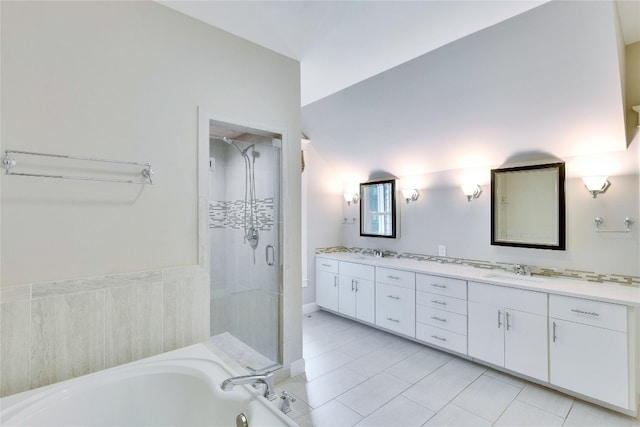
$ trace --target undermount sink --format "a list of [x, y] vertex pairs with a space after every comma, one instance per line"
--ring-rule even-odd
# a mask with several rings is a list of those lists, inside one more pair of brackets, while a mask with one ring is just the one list
[[488, 278], [492, 278], [505, 280], [509, 280], [509, 281], [513, 280], [525, 282], [539, 283], [543, 283], [546, 279], [528, 276], [520, 275], [505, 272], [503, 273], [490, 273], [483, 276], [483, 277]]

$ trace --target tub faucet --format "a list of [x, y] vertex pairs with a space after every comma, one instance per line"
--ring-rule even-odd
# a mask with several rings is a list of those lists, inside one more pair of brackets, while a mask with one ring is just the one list
[[255, 386], [262, 384], [264, 385], [264, 391], [263, 396], [269, 400], [274, 400], [277, 396], [275, 392], [273, 376], [273, 372], [269, 372], [264, 374], [250, 375], [232, 377], [227, 379], [222, 382], [221, 387], [223, 391], [231, 391], [235, 385], [249, 384]]

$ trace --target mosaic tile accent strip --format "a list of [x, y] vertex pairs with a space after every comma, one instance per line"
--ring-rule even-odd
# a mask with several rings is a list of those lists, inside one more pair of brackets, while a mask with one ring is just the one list
[[[244, 229], [245, 208], [248, 216], [249, 212], [249, 205], [245, 204], [244, 200], [236, 200], [232, 201], [209, 201], [209, 228], [222, 229]], [[256, 218], [255, 228], [261, 231], [270, 231], [273, 227], [275, 222], [274, 215], [274, 198], [266, 198], [264, 199], [257, 199], [255, 208]]]
[[[640, 276], [635, 276], [616, 274], [605, 274], [587, 271], [536, 266], [530, 266], [532, 275], [534, 275], [581, 280], [599, 283], [611, 283], [630, 286], [640, 287]], [[457, 265], [467, 266], [481, 269], [511, 272], [513, 264], [500, 262], [436, 256], [404, 252], [400, 253], [389, 251], [384, 251], [382, 256], [410, 259], [418, 261], [434, 262]], [[316, 248], [316, 254], [328, 254], [345, 252], [352, 253], [372, 254], [373, 249], [353, 247], [335, 246], [334, 247], [320, 248]]]

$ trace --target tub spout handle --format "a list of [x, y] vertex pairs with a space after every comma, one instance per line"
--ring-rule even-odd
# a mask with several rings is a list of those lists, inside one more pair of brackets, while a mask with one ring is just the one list
[[285, 390], [283, 390], [280, 398], [281, 400], [281, 406], [280, 408], [282, 412], [286, 414], [287, 413], [291, 411], [292, 409], [290, 404], [297, 401], [296, 400], [296, 399]]
[[227, 379], [222, 382], [221, 387], [223, 391], [231, 391], [235, 385], [249, 384], [255, 386], [262, 384], [264, 385], [264, 392], [263, 396], [269, 400], [274, 400], [277, 396], [275, 392], [273, 372], [269, 372], [264, 374], [250, 375], [232, 377]]

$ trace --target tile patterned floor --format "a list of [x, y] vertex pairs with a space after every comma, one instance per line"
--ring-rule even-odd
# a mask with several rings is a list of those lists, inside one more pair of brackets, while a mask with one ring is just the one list
[[306, 375], [289, 379], [276, 387], [279, 394], [284, 389], [297, 399], [288, 415], [301, 426], [331, 427], [350, 426], [413, 427], [426, 426], [573, 426], [640, 427], [639, 421], [468, 361], [320, 310], [306, 316], [303, 323], [304, 355], [306, 362]]

